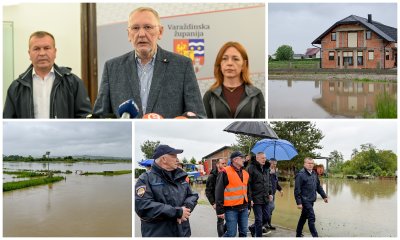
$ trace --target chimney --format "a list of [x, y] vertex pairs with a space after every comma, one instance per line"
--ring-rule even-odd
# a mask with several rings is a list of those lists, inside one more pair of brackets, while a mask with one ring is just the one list
[[372, 23], [372, 14], [368, 14], [368, 23]]

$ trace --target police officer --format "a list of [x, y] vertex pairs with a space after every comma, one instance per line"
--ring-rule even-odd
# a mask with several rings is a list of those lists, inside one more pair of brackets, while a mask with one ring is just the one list
[[[216, 209], [215, 192], [216, 181], [217, 179], [218, 173], [222, 171], [227, 165], [227, 160], [223, 158], [221, 158], [217, 160], [216, 164], [216, 168], [211, 171], [208, 178], [207, 179], [205, 192], [208, 200], [214, 209]], [[217, 229], [218, 237], [222, 237], [225, 231], [224, 228], [224, 219], [222, 218], [217, 217]]]
[[246, 170], [243, 169], [244, 160], [244, 156], [240, 151], [235, 151], [230, 155], [231, 165], [224, 168], [218, 175], [216, 183], [215, 197], [216, 199], [216, 209], [217, 217], [225, 219], [227, 230], [223, 236], [226, 237], [236, 237], [237, 229], [239, 229], [239, 237], [247, 237], [248, 215], [248, 204], [247, 187], [249, 176]]
[[190, 216], [197, 203], [199, 197], [197, 193], [193, 193], [189, 185], [186, 181], [187, 173], [177, 167], [177, 154], [182, 153], [183, 150], [173, 148], [167, 145], [159, 145], [154, 152], [153, 158], [155, 160], [150, 171], [143, 173], [137, 181], [135, 188], [135, 210], [137, 214], [141, 219], [141, 232], [143, 237], [190, 237], [191, 233], [189, 221]]
[[328, 200], [327, 196], [321, 186], [317, 174], [313, 171], [314, 161], [312, 158], [308, 157], [304, 159], [304, 168], [300, 170], [297, 174], [295, 178], [295, 183], [294, 196], [297, 204], [297, 208], [302, 210], [300, 218], [297, 226], [296, 233], [296, 237], [301, 237], [303, 236], [302, 232], [304, 224], [308, 220], [309, 229], [313, 237], [318, 237], [317, 231], [315, 227], [315, 216], [313, 208], [313, 205], [317, 198], [316, 191], [320, 194], [326, 204]]

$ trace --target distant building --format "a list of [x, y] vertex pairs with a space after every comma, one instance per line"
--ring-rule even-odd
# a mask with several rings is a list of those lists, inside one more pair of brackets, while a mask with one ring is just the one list
[[204, 163], [204, 170], [206, 173], [208, 175], [212, 169], [216, 167], [216, 162], [221, 158], [225, 158], [228, 162], [231, 153], [232, 153], [231, 147], [227, 146], [223, 146], [225, 147], [220, 148], [209, 154], [203, 157]]
[[303, 54], [293, 54], [293, 59], [304, 59], [306, 56]]
[[397, 29], [372, 20], [372, 15], [368, 13], [368, 19], [353, 15], [351, 15], [337, 22], [328, 29], [316, 39], [311, 44], [321, 44], [321, 56], [322, 68], [352, 68], [357, 69], [366, 68], [370, 69], [393, 68], [397, 67]]
[[304, 53], [305, 57], [306, 58], [310, 58], [308, 59], [312, 58], [310, 59], [315, 58], [320, 58], [320, 49], [318, 48], [308, 48], [306, 51], [305, 55]]

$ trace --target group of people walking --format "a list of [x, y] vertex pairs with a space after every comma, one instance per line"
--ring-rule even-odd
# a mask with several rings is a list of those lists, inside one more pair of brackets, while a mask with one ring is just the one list
[[[277, 230], [271, 223], [276, 191], [283, 197], [284, 193], [279, 183], [276, 171], [277, 161], [273, 158], [267, 160], [264, 152], [259, 152], [246, 163], [245, 155], [238, 151], [234, 151], [230, 156], [230, 165], [227, 167], [227, 159], [221, 158], [216, 163], [216, 168], [211, 171], [206, 184], [206, 197], [215, 211], [217, 220], [217, 232], [219, 237], [236, 237], [238, 232], [239, 237], [247, 237], [248, 229], [253, 237], [262, 237], [263, 231]], [[193, 192], [186, 180], [187, 175], [182, 169], [178, 168], [177, 154], [184, 150], [175, 149], [166, 145], [160, 145], [155, 151], [153, 157], [155, 161], [151, 169], [140, 176], [136, 183], [135, 190], [135, 211], [141, 219], [141, 231], [143, 237], [191, 237], [189, 219], [196, 205], [199, 197], [197, 193]], [[317, 191], [327, 203], [328, 198], [321, 186], [317, 175], [313, 170], [314, 160], [310, 158], [304, 158], [304, 167], [296, 174], [294, 195], [298, 209], [302, 209], [296, 232], [296, 237], [303, 237], [303, 225], [308, 221], [309, 228], [313, 237], [318, 237], [315, 225], [315, 216], [313, 208]], [[249, 212], [253, 209], [255, 219], [254, 224], [248, 226]]]

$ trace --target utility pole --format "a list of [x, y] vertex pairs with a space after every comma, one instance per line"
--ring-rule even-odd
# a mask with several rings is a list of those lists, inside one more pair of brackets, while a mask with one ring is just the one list
[[46, 153], [46, 157], [48, 161], [48, 175], [50, 176], [49, 166], [50, 162], [49, 155], [50, 155], [50, 151], [47, 151]]

